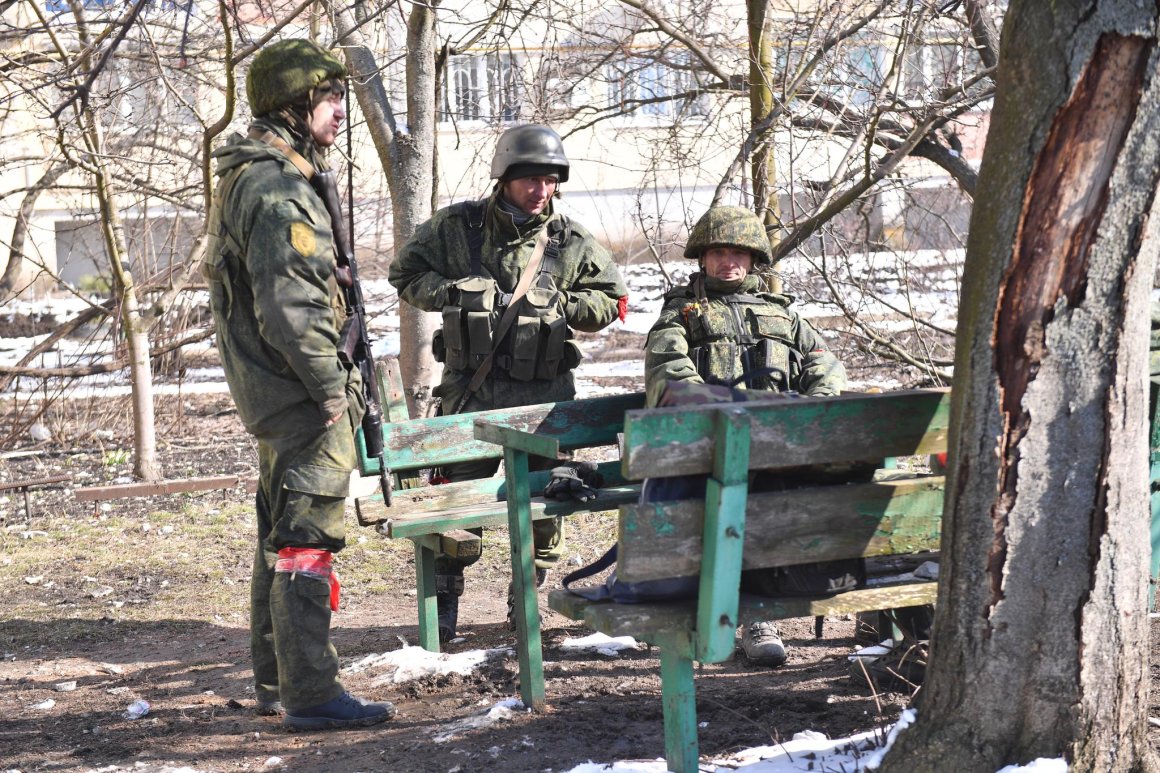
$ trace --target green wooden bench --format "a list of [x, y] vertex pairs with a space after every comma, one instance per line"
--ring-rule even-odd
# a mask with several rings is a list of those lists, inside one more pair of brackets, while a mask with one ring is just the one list
[[737, 626], [763, 620], [843, 614], [929, 604], [936, 600], [936, 583], [918, 580], [873, 586], [829, 596], [772, 598], [743, 595], [739, 589], [741, 569], [776, 567], [824, 560], [916, 554], [938, 550], [945, 479], [932, 475], [854, 484], [835, 484], [748, 495], [749, 471], [932, 454], [946, 450], [950, 395], [945, 389], [629, 411], [625, 419], [622, 458], [624, 477], [629, 480], [710, 474], [704, 499], [621, 506], [617, 577], [630, 582], [677, 576], [700, 576], [698, 599], [646, 604], [595, 603], [562, 589], [549, 594], [551, 608], [610, 636], [633, 636], [660, 648], [666, 759], [672, 771], [692, 773], [699, 768], [693, 662], [721, 662], [733, 656]]
[[[642, 407], [644, 394], [636, 393], [421, 419], [408, 419], [395, 363], [386, 360], [380, 367], [380, 392], [384, 397], [384, 458], [395, 483], [389, 506], [380, 493], [356, 500], [360, 524], [375, 526], [386, 537], [411, 539], [414, 545], [420, 647], [439, 652], [435, 580], [435, 556], [441, 551], [461, 555], [479, 554], [480, 539], [465, 529], [509, 525], [509, 481], [501, 477], [435, 485], [426, 484], [418, 472], [454, 463], [503, 457], [503, 448], [475, 436], [476, 420], [527, 429], [552, 442], [551, 459], [561, 451], [614, 445], [626, 410]], [[538, 496], [525, 495], [519, 507], [532, 519], [614, 509], [639, 497], [639, 484], [625, 483], [617, 460], [599, 464], [606, 483], [595, 500], [588, 502], [546, 499], [538, 495], [550, 479], [549, 471], [532, 472], [520, 484]], [[518, 626], [522, 690], [526, 704], [531, 705], [531, 685], [542, 684], [542, 668], [538, 674], [528, 673], [528, 664], [542, 662], [538, 614], [531, 623]], [[513, 560], [513, 576], [518, 594], [528, 588], [535, 604], [534, 568]], [[379, 460], [368, 458], [360, 429], [356, 437], [360, 476], [379, 477]], [[532, 549], [529, 519], [527, 530], [511, 529], [513, 557]]]

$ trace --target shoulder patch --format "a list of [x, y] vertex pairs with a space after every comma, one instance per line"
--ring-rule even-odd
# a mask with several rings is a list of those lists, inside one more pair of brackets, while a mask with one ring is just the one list
[[314, 232], [311, 226], [304, 222], [300, 221], [295, 221], [290, 224], [290, 242], [292, 247], [300, 254], [304, 257], [311, 257], [315, 254], [316, 248], [316, 240]]

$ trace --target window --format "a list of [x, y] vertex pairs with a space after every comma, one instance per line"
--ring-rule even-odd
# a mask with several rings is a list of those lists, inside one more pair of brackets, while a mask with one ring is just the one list
[[607, 80], [610, 105], [619, 105], [626, 115], [641, 119], [659, 120], [680, 117], [704, 117], [708, 111], [705, 97], [701, 95], [686, 97], [679, 96], [697, 90], [696, 75], [689, 69], [675, 68], [663, 61], [644, 57], [630, 57], [624, 60], [607, 65], [605, 75]]
[[192, 74], [183, 70], [170, 71], [164, 80], [148, 67], [130, 59], [114, 62], [103, 75], [101, 84], [107, 90], [118, 117], [138, 127], [144, 127], [151, 124], [181, 131], [183, 127], [200, 127], [195, 111], [198, 101], [197, 84]]
[[457, 55], [450, 58], [446, 66], [439, 118], [440, 122], [467, 121], [506, 123], [519, 121], [523, 106], [524, 90], [521, 78], [521, 59], [514, 54], [491, 53], [483, 55]]
[[830, 90], [856, 107], [865, 107], [876, 98], [883, 83], [889, 66], [887, 51], [879, 45], [870, 44], [852, 46], [846, 49], [836, 68], [834, 89]]
[[909, 51], [905, 60], [904, 79], [906, 96], [918, 96], [928, 90], [940, 91], [963, 81], [963, 46], [959, 44], [946, 44], [940, 43], [919, 46]]

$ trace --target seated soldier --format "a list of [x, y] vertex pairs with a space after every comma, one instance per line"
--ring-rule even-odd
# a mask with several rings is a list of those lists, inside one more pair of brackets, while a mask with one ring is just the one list
[[[670, 382], [723, 383], [746, 389], [796, 393], [806, 396], [836, 396], [846, 385], [846, 372], [818, 332], [790, 308], [792, 297], [765, 292], [755, 268], [771, 266], [771, 249], [764, 225], [752, 212], [739, 207], [723, 206], [711, 208], [694, 226], [683, 255], [698, 262], [700, 269], [686, 285], [667, 292], [661, 315], [648, 334], [645, 364], [647, 405], [657, 406]], [[741, 647], [751, 661], [776, 668], [786, 661], [786, 652], [775, 623], [770, 620], [745, 627]], [[742, 580], [752, 590], [769, 584], [751, 576]]]

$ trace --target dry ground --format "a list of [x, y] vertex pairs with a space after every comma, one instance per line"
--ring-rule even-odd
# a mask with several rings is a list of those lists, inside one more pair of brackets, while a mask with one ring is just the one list
[[[647, 759], [663, 755], [658, 653], [643, 648], [616, 658], [573, 654], [559, 647], [563, 639], [589, 632], [545, 608], [544, 631], [548, 708], [483, 727], [455, 729], [458, 722], [518, 693], [515, 651], [469, 677], [440, 677], [389, 687], [372, 686], [373, 673], [352, 674], [343, 679], [355, 693], [396, 702], [398, 718], [378, 729], [290, 735], [274, 720], [253, 715], [246, 623], [253, 525], [249, 496], [239, 490], [79, 504], [68, 487], [32, 491], [27, 514], [22, 496], [11, 492], [0, 504], [0, 588], [6, 599], [0, 623], [0, 771], [109, 770], [162, 771], [168, 766], [204, 772], [269, 768], [304, 771], [564, 771], [588, 760]], [[700, 668], [697, 686], [701, 754], [715, 756], [788, 738], [807, 728], [838, 737], [893, 724], [910, 695], [876, 692], [849, 675], [846, 657], [856, 646], [853, 620], [828, 619], [823, 639], [813, 638], [813, 620], [793, 620], [782, 627], [792, 655], [786, 667], [773, 671], [751, 667], [741, 659]], [[344, 663], [417, 642], [410, 542], [396, 543], [356, 524], [351, 513], [349, 546], [338, 558], [344, 582], [343, 610], [334, 619], [334, 640]], [[108, 399], [59, 402], [42, 419], [56, 439], [24, 447], [28, 455], [6, 455], [0, 481], [70, 474], [73, 486], [103, 485], [129, 476], [129, 402]], [[161, 456], [167, 478], [255, 473], [255, 454], [225, 394], [160, 400]], [[463, 639], [450, 650], [512, 647], [515, 639], [504, 623], [504, 598], [509, 575], [506, 534], [496, 529], [487, 535], [484, 558], [470, 571], [461, 616]], [[570, 518], [567, 562], [589, 563], [614, 540], [615, 519], [611, 514]], [[148, 700], [153, 708], [144, 719], [126, 720], [121, 714], [136, 697]], [[0, 403], [4, 425], [12, 425], [11, 403]], [[1153, 664], [1160, 631], [1153, 621]]]

